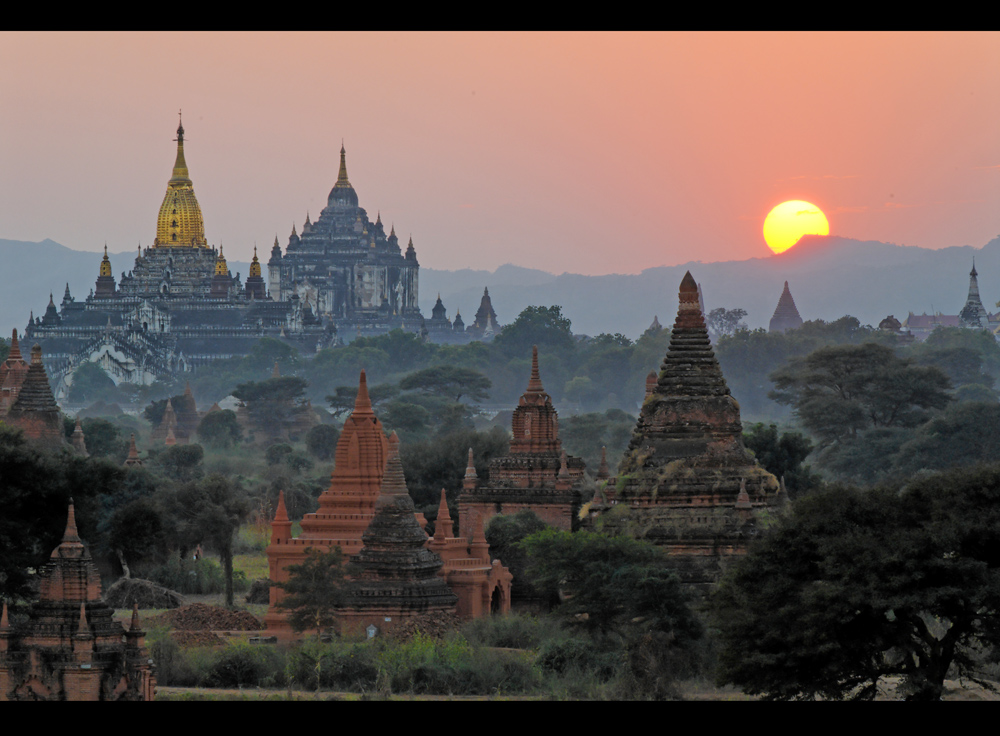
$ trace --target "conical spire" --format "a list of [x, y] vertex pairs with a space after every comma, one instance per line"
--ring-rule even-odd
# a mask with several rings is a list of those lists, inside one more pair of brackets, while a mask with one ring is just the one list
[[124, 463], [125, 466], [129, 467], [141, 464], [135, 441], [135, 436], [133, 432], [130, 435], [128, 455]]
[[271, 378], [277, 378], [281, 377], [279, 366], [277, 361], [275, 361], [274, 366], [272, 372]]
[[179, 125], [177, 129], [177, 152], [172, 177], [169, 183], [191, 183], [188, 169], [184, 155], [184, 129], [179, 114]]
[[340, 151], [340, 166], [337, 181], [334, 188], [352, 188], [348, 178], [346, 163], [346, 151], [342, 142], [342, 147]]
[[602, 445], [601, 454], [601, 458], [596, 478], [599, 480], [604, 480], [610, 477], [610, 473], [606, 458], [606, 447]]
[[19, 346], [17, 331], [15, 327], [12, 332], [10, 348], [8, 355], [7, 362], [18, 361], [23, 361], [23, 359]]
[[672, 332], [668, 351], [661, 366], [655, 393], [670, 396], [718, 396], [731, 394], [713, 352], [698, 298], [698, 286], [688, 271], [680, 284], [678, 313]]
[[70, 498], [68, 507], [67, 524], [60, 544], [55, 548], [51, 554], [51, 558], [81, 558], [85, 556], [85, 547], [78, 533], [76, 524], [74, 504], [72, 498]]
[[129, 630], [130, 633], [136, 633], [141, 631], [139, 619], [139, 614], [138, 603], [134, 601]]
[[373, 414], [372, 407], [368, 391], [365, 371], [362, 369], [360, 373], [359, 388], [354, 407], [354, 414]]
[[441, 488], [441, 493], [437, 519], [435, 523], [435, 530], [434, 539], [440, 541], [453, 536], [453, 524], [447, 502], [445, 489]]
[[466, 471], [464, 477], [467, 479], [478, 479], [478, 477], [475, 466], [474, 461], [473, 449], [471, 446], [468, 450], [468, 459]]
[[284, 497], [284, 492], [282, 489], [279, 494], [276, 512], [271, 525], [271, 544], [281, 544], [291, 538], [291, 528], [292, 524], [287, 513]]
[[803, 322], [790, 292], [788, 281], [785, 281], [782, 293], [780, 297], [774, 313], [769, 324], [769, 331], [774, 332], [783, 332], [790, 329], [796, 329], [801, 326]]
[[541, 382], [538, 364], [538, 354], [537, 345], [533, 345], [532, 350], [532, 363], [531, 374], [526, 393], [543, 393], [544, 389]]
[[395, 431], [389, 437], [388, 455], [379, 496], [376, 508], [388, 499], [408, 495], [404, 474], [399, 454], [399, 438]]

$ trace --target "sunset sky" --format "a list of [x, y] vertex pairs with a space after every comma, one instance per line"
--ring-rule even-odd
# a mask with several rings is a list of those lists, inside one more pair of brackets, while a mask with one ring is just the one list
[[267, 253], [276, 233], [284, 249], [293, 222], [300, 231], [307, 209], [315, 221], [336, 178], [342, 138], [346, 146], [349, 177], [369, 215], [394, 224], [403, 243], [411, 233], [421, 265], [440, 269], [495, 268], [505, 263], [586, 274], [635, 273], [652, 266], [770, 256], [760, 230], [767, 212], [784, 200], [805, 199], [826, 212], [831, 234], [929, 247], [985, 244], [1000, 231], [1000, 33], [959, 33], [207, 33], [0, 33], [0, 238], [37, 241], [47, 237], [75, 249], [120, 251], [152, 243], [159, 208], [174, 159], [177, 110], [183, 108], [186, 156], [209, 240], [232, 257], [248, 261], [255, 243]]

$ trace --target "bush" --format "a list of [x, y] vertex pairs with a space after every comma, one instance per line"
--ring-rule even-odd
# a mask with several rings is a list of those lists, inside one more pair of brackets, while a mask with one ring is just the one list
[[[213, 560], [203, 558], [197, 561], [187, 558], [181, 558], [179, 552], [174, 552], [166, 564], [151, 569], [146, 576], [152, 581], [185, 595], [196, 595], [215, 594], [225, 592], [225, 575], [220, 565]], [[245, 573], [240, 570], [234, 570], [234, 591], [243, 593], [249, 589], [250, 584]]]
[[208, 672], [206, 683], [208, 687], [273, 687], [285, 685], [285, 663], [283, 654], [277, 649], [273, 647], [254, 645], [247, 642], [235, 642], [230, 644], [220, 653]]
[[462, 627], [462, 633], [472, 645], [492, 647], [515, 648], [537, 648], [547, 639], [564, 636], [558, 623], [550, 618], [540, 618], [532, 615], [516, 614], [508, 614], [501, 616], [489, 616], [472, 620]]

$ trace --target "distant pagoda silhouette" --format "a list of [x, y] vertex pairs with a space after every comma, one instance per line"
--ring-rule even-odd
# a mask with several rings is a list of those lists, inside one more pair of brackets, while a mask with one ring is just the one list
[[773, 315], [769, 324], [769, 332], [783, 332], [801, 327], [803, 323], [795, 304], [794, 300], [790, 292], [788, 282], [785, 280], [783, 290]]

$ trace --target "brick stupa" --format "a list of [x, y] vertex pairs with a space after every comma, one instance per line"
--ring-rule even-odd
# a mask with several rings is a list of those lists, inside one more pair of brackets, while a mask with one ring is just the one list
[[113, 610], [102, 600], [100, 577], [87, 549], [77, 532], [73, 504], [70, 500], [66, 529], [62, 541], [39, 573], [40, 591], [39, 600], [32, 604], [27, 625], [15, 628], [10, 627], [6, 602], [0, 615], [0, 700], [50, 700], [119, 701], [154, 700], [155, 680], [135, 608], [128, 631], [112, 618]]
[[17, 330], [13, 329], [8, 357], [0, 365], [0, 419], [6, 416], [16, 399], [28, 371], [29, 365], [23, 358], [20, 350]]
[[439, 555], [427, 548], [427, 536], [416, 519], [414, 503], [408, 493], [398, 450], [398, 440], [394, 432], [389, 441], [389, 453], [374, 516], [363, 535], [363, 548], [352, 560], [352, 578], [347, 606], [342, 613], [345, 629], [358, 631], [374, 624], [381, 632], [394, 628], [407, 619], [424, 617], [447, 618], [456, 616], [458, 598], [445, 581], [443, 574], [443, 561]]
[[[291, 538], [291, 526], [282, 500], [279, 505], [272, 531], [272, 539], [267, 551], [271, 581], [287, 582], [287, 566], [302, 564], [306, 558], [306, 550], [311, 547], [325, 552], [339, 546], [346, 556], [356, 555], [363, 546], [362, 535], [373, 518], [388, 454], [388, 441], [380, 421], [373, 412], [367, 388], [365, 371], [361, 371], [359, 387], [353, 412], [346, 420], [337, 443], [334, 468], [329, 488], [319, 496], [319, 510], [304, 516], [301, 523], [302, 531], [299, 537]], [[270, 606], [264, 619], [269, 633], [283, 639], [295, 636], [287, 622], [287, 615], [275, 608], [283, 597], [282, 589], [272, 586], [270, 592]]]
[[[318, 512], [304, 515], [301, 523], [302, 531], [299, 537], [291, 537], [291, 523], [281, 494], [272, 528], [271, 543], [267, 549], [270, 579], [280, 583], [288, 580], [287, 567], [304, 563], [307, 549], [313, 547], [325, 552], [339, 546], [348, 558], [356, 557], [365, 545], [364, 535], [375, 518], [389, 454], [389, 443], [382, 426], [372, 409], [364, 371], [362, 371], [354, 410], [345, 422], [335, 452], [335, 464], [330, 486], [320, 497]], [[423, 545], [436, 550], [446, 561], [439, 574], [450, 584], [454, 584], [459, 598], [458, 615], [467, 618], [488, 614], [492, 610], [509, 611], [510, 574], [506, 569], [489, 562], [488, 550], [484, 559], [476, 544], [481, 541], [441, 535], [450, 524], [442, 520], [433, 543], [423, 530], [424, 518], [411, 509], [410, 513], [420, 533]], [[271, 587], [270, 604], [265, 620], [269, 634], [286, 641], [296, 636], [287, 622], [287, 614], [276, 608], [284, 594], [280, 588]], [[361, 619], [347, 616], [354, 623]]]
[[66, 444], [61, 413], [53, 395], [42, 360], [41, 348], [37, 344], [32, 348], [31, 361], [25, 374], [15, 400], [4, 418], [5, 422], [22, 429], [26, 438], [34, 444], [48, 448], [57, 448]]
[[616, 503], [588, 523], [608, 533], [623, 533], [643, 538], [667, 549], [673, 565], [686, 583], [704, 585], [717, 581], [729, 557], [744, 553], [749, 538], [755, 534], [754, 514], [775, 497], [779, 487], [777, 479], [760, 467], [743, 444], [739, 405], [730, 393], [712, 349], [698, 299], [698, 289], [690, 273], [686, 273], [679, 290], [680, 303], [669, 346], [652, 394], [645, 399], [633, 436], [619, 469], [614, 496]]
[[531, 375], [526, 389], [513, 413], [509, 454], [491, 460], [488, 480], [481, 484], [467, 474], [459, 504], [459, 525], [463, 532], [471, 527], [473, 513], [478, 514], [485, 525], [496, 514], [512, 514], [528, 508], [550, 525], [569, 531], [575, 527], [582, 502], [581, 493], [585, 465], [582, 459], [565, 455], [558, 434], [558, 417], [549, 395], [545, 392], [540, 378], [537, 347], [533, 347]]
[[789, 289], [788, 281], [785, 281], [783, 290], [775, 310], [769, 324], [769, 332], [783, 332], [801, 327], [803, 323]]

